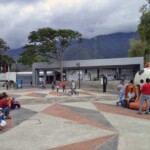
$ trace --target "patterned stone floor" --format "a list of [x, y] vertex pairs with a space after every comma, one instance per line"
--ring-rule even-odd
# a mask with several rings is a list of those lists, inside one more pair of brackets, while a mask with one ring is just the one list
[[49, 90], [29, 89], [25, 90], [8, 91], [8, 94], [17, 99], [21, 104], [23, 108], [11, 111], [12, 119], [7, 121], [7, 126], [4, 131], [0, 131], [0, 142], [2, 143], [0, 146], [0, 150], [61, 150], [149, 150], [150, 146], [150, 115], [139, 115], [135, 113], [138, 111], [122, 108], [115, 105], [119, 96], [111, 93], [102, 93], [98, 91], [90, 90], [80, 90], [78, 96], [74, 95], [70, 97], [68, 93], [57, 92]]

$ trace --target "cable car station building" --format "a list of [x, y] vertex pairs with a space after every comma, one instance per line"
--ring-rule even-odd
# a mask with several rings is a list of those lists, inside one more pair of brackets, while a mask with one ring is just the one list
[[[124, 58], [106, 59], [100, 59], [82, 60], [64, 61], [62, 62], [64, 74], [63, 73], [64, 80], [69, 81], [73, 80], [75, 81], [79, 80], [79, 75], [81, 81], [88, 81], [99, 80], [99, 78], [102, 74], [106, 76], [108, 80], [117, 80], [124, 79], [129, 80], [133, 79], [136, 72], [142, 69], [143, 69], [143, 63], [144, 65], [143, 57], [132, 57], [128, 58]], [[33, 84], [34, 84], [38, 85], [40, 81], [40, 77], [43, 81], [51, 82], [53, 80], [60, 80], [60, 71], [58, 63], [55, 59], [51, 64], [42, 62], [38, 63], [34, 63], [32, 66], [32, 78]], [[40, 76], [40, 71], [44, 72], [42, 76]]]

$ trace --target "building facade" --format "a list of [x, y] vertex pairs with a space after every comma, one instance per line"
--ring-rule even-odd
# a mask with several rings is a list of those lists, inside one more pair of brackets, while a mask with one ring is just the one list
[[[105, 59], [100, 59], [84, 60], [64, 61], [62, 63], [64, 72], [63, 74], [64, 80], [69, 81], [73, 80], [78, 81], [76, 80], [86, 81], [99, 80], [101, 75], [105, 75], [106, 76], [108, 80], [117, 80], [124, 79], [129, 80], [133, 79], [136, 72], [142, 69], [143, 69], [144, 60], [143, 57], [131, 57], [129, 58], [125, 58]], [[58, 62], [54, 60], [51, 64], [46, 63], [42, 62], [40, 63], [34, 63], [32, 66], [32, 81], [35, 85], [39, 84], [41, 79], [43, 79], [43, 81], [50, 82], [53, 80], [60, 80], [60, 74]], [[41, 77], [40, 72], [44, 72], [42, 76]], [[48, 72], [52, 72], [49, 75]]]

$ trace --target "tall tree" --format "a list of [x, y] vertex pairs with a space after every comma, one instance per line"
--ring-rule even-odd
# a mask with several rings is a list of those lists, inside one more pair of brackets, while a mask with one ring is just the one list
[[[78, 32], [72, 30], [66, 29], [60, 29], [56, 30], [48, 27], [46, 28], [42, 28], [35, 31], [30, 32], [29, 37], [28, 35], [29, 44], [24, 47], [26, 50], [22, 55], [21, 53], [21, 57], [20, 61], [24, 64], [27, 64], [27, 61], [25, 61], [32, 58], [32, 60], [30, 61], [28, 61], [28, 64], [32, 64], [33, 62], [42, 61], [50, 62], [51, 58], [53, 58], [57, 60], [60, 68], [61, 78], [62, 81], [63, 79], [63, 68], [62, 63], [64, 55], [64, 53], [67, 47], [69, 47], [72, 43], [73, 40], [80, 42], [82, 41], [82, 35]], [[30, 52], [31, 52], [33, 56], [37, 56], [35, 58], [31, 57]], [[28, 52], [29, 54], [29, 55], [27, 54]], [[26, 58], [28, 59], [25, 59]]]
[[4, 40], [0, 38], [0, 54], [1, 54], [8, 49], [9, 49], [9, 47]]
[[139, 41], [131, 41], [130, 43], [129, 56], [135, 56], [139, 55], [140, 56], [144, 56], [144, 58], [145, 62], [150, 61], [150, 0], [147, 0], [147, 4], [143, 5], [140, 10], [140, 11], [142, 14], [141, 18], [140, 19], [140, 24], [138, 25], [138, 29], [139, 39], [140, 37]]
[[7, 55], [6, 56], [4, 52], [9, 49], [9, 47], [5, 41], [1, 38], [0, 39], [0, 67], [2, 67], [4, 63], [6, 66], [6, 64], [10, 67], [12, 66], [10, 65], [14, 62], [13, 61], [12, 57], [11, 57]]
[[137, 57], [144, 56], [144, 51], [146, 47], [146, 44], [139, 40], [130, 40], [130, 48], [128, 52], [128, 55], [131, 57]]
[[11, 56], [5, 55], [3, 55], [3, 63], [6, 64], [7, 64], [9, 72], [10, 71], [11, 71], [12, 64], [16, 63], [15, 62], [14, 60]]

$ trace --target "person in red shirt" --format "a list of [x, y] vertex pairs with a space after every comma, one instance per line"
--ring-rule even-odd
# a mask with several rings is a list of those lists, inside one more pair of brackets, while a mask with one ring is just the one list
[[0, 100], [0, 108], [2, 108], [5, 116], [6, 116], [6, 119], [11, 119], [10, 114], [9, 116], [10, 110], [10, 108], [11, 104], [9, 100], [7, 100], [7, 97], [2, 97], [4, 98]]
[[64, 92], [66, 92], [66, 84], [67, 86], [66, 82], [63, 81], [59, 84], [61, 84], [63, 91]]
[[149, 114], [149, 108], [150, 94], [150, 79], [148, 78], [147, 77], [146, 81], [145, 85], [144, 83], [141, 89], [140, 100], [139, 109], [138, 114], [142, 114], [142, 110], [143, 102], [146, 101], [146, 110], [145, 114], [149, 115], [147, 114]]

